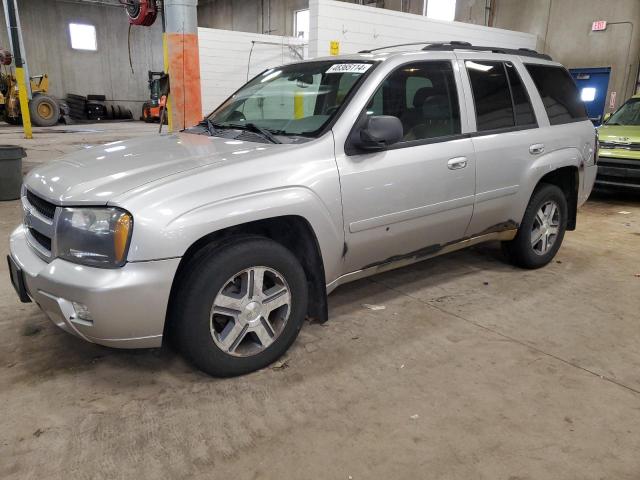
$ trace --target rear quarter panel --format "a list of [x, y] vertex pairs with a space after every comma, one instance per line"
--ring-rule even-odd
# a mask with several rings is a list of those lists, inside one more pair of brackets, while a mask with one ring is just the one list
[[585, 120], [556, 125], [551, 125], [538, 90], [526, 68], [527, 63], [543, 64], [553, 66], [563, 66], [557, 62], [538, 60], [533, 61], [523, 56], [514, 61], [529, 95], [539, 126], [536, 130], [535, 141], [529, 143], [543, 143], [545, 149], [543, 155], [530, 156], [530, 161], [522, 172], [518, 193], [515, 197], [510, 214], [520, 223], [527, 205], [534, 190], [544, 175], [556, 169], [564, 167], [577, 167], [579, 175], [578, 205], [583, 204], [591, 193], [596, 171], [594, 154], [595, 140], [595, 128], [589, 120]]

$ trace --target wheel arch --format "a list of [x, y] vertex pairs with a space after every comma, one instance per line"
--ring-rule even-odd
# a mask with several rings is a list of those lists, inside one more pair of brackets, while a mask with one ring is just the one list
[[540, 178], [535, 187], [534, 192], [541, 184], [552, 184], [558, 186], [564, 194], [567, 201], [568, 211], [567, 226], [567, 230], [572, 231], [576, 229], [578, 200], [579, 192], [579, 168], [574, 165], [569, 165], [557, 168], [547, 173]]
[[584, 158], [580, 150], [572, 147], [555, 150], [540, 156], [531, 166], [525, 175], [529, 178], [525, 181], [530, 187], [525, 198], [521, 198], [523, 215], [526, 207], [537, 188], [544, 183], [556, 185], [562, 190], [567, 201], [568, 209], [567, 230], [575, 230], [580, 186], [580, 178], [582, 174]]
[[270, 239], [282, 245], [291, 251], [299, 260], [307, 277], [307, 286], [309, 294], [308, 316], [322, 322], [328, 320], [328, 309], [325, 272], [321, 249], [317, 236], [308, 220], [301, 216], [295, 215], [286, 215], [257, 220], [232, 226], [206, 234], [192, 243], [182, 257], [172, 284], [165, 326], [165, 333], [171, 328], [170, 321], [170, 311], [181, 280], [187, 272], [189, 264], [196, 254], [204, 247], [212, 244], [222, 247], [241, 238], [254, 237], [262, 237]]

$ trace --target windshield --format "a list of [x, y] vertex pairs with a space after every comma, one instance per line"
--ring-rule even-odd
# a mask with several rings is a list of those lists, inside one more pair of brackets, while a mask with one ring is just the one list
[[607, 125], [617, 125], [640, 126], [640, 98], [637, 98], [629, 100], [604, 123]]
[[226, 127], [249, 125], [254, 129], [258, 127], [275, 135], [293, 135], [314, 137], [320, 134], [342, 105], [349, 94], [373, 66], [373, 62], [320, 61], [288, 65], [267, 70], [249, 82], [228, 99], [207, 118], [217, 126]]

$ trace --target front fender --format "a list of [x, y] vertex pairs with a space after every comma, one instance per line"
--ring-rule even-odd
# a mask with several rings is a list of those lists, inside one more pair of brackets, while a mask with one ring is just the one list
[[203, 237], [226, 228], [275, 217], [286, 216], [298, 216], [304, 218], [311, 226], [316, 236], [321, 252], [327, 280], [338, 277], [344, 240], [342, 226], [336, 222], [329, 209], [319, 197], [309, 188], [300, 186], [292, 186], [246, 194], [208, 203], [183, 212], [173, 218], [160, 228], [147, 228], [135, 226], [129, 254], [129, 261], [140, 261], [183, 256], [189, 247]]

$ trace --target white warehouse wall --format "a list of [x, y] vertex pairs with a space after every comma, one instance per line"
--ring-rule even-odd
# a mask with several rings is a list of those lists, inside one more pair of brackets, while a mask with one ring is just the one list
[[[289, 46], [303, 46], [301, 40], [295, 38], [207, 28], [198, 28], [200, 59], [203, 113], [206, 115], [212, 111], [249, 79], [268, 68], [300, 60], [292, 51]], [[252, 41], [272, 43], [268, 44], [256, 43], [252, 49]], [[297, 49], [305, 56], [303, 49]]]
[[[476, 44], [516, 48], [522, 47], [535, 48], [537, 35], [462, 23], [432, 20], [421, 16], [331, 0], [309, 0], [311, 27], [309, 45], [303, 49], [303, 58], [329, 55], [330, 41], [335, 40], [340, 41], [340, 53], [352, 53], [369, 48], [407, 42], [462, 40]], [[199, 40], [203, 113], [208, 114], [249, 79], [265, 69], [300, 60], [288, 46], [303, 46], [302, 40], [296, 38], [208, 28], [198, 28]], [[270, 44], [256, 43], [252, 51], [252, 41], [265, 42]]]
[[467, 41], [473, 44], [515, 48], [536, 48], [537, 35], [462, 23], [434, 20], [418, 15], [330, 0], [310, 0], [310, 25], [309, 56], [313, 57], [329, 55], [330, 41], [340, 41], [340, 54], [396, 44], [423, 41], [448, 41], [452, 40]]

